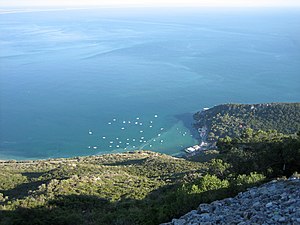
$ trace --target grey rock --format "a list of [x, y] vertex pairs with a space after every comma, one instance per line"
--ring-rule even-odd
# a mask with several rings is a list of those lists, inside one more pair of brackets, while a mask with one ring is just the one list
[[232, 224], [239, 225], [261, 224], [265, 225], [274, 224], [289, 224], [293, 225], [300, 224], [300, 180], [298, 177], [297, 179], [273, 181], [256, 188], [250, 188], [248, 191], [239, 193], [236, 197], [213, 202], [209, 204], [200, 204], [197, 210], [194, 210], [190, 212], [178, 219], [173, 219], [171, 223], [166, 223], [163, 225], [213, 225], [217, 224], [228, 225]]
[[252, 208], [256, 209], [256, 210], [260, 208], [261, 207], [261, 203], [258, 201], [256, 202], [254, 202], [252, 206]]
[[239, 222], [238, 225], [246, 225], [247, 223], [243, 221], [241, 222]]
[[205, 220], [209, 220], [210, 218], [210, 214], [208, 213], [205, 213], [201, 214], [201, 217]]
[[269, 208], [273, 206], [273, 204], [274, 203], [270, 202], [266, 204], [265, 207]]
[[183, 219], [173, 219], [172, 222], [172, 224], [177, 225], [183, 225], [187, 222]]
[[247, 211], [243, 212], [243, 218], [246, 219], [250, 219], [252, 217], [253, 213], [252, 211]]
[[209, 213], [211, 210], [211, 206], [208, 204], [200, 204], [198, 208], [198, 214], [207, 213]]
[[226, 198], [225, 200], [224, 198], [224, 203], [227, 205], [231, 205], [233, 203], [233, 199], [231, 198]]
[[278, 220], [282, 217], [278, 215], [274, 215], [272, 218], [272, 220], [276, 221], [280, 221]]
[[[213, 225], [213, 223], [209, 222], [205, 222], [201, 223], [201, 225]], [[197, 225], [199, 225], [198, 223]]]
[[195, 210], [193, 210], [191, 211], [185, 215], [180, 218], [182, 219], [186, 219], [189, 220], [187, 219], [192, 218], [196, 215], [194, 214], [197, 214], [197, 211]]

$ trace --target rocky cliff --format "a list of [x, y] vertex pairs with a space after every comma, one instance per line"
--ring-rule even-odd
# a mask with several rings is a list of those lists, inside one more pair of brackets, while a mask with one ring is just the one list
[[218, 201], [215, 201], [210, 204], [200, 204], [197, 210], [194, 210], [190, 212], [178, 219], [174, 219], [168, 223], [164, 223], [164, 225], [194, 225], [199, 224], [203, 225], [218, 224], [237, 224], [241, 225], [252, 224], [300, 224], [300, 181], [299, 177], [293, 177], [287, 180], [275, 180], [258, 187], [249, 189], [245, 192], [239, 194], [233, 198], [229, 198]]

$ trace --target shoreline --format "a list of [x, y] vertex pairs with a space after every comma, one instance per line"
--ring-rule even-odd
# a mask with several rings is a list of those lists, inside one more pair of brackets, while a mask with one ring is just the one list
[[170, 155], [165, 153], [157, 152], [149, 150], [136, 150], [132, 151], [127, 151], [121, 152], [109, 153], [94, 155], [81, 156], [67, 157], [50, 158], [40, 159], [1, 159], [0, 157], [0, 166], [1, 164], [18, 163], [29, 163], [27, 164], [44, 161], [44, 162], [61, 161], [59, 162], [68, 161], [77, 161], [81, 159], [89, 158], [93, 158], [102, 157], [113, 155], [114, 156], [118, 155], [131, 154], [155, 154], [164, 155], [175, 158], [182, 159], [186, 159], [180, 154], [185, 154], [181, 152], [180, 152], [177, 154]]
[[23, 163], [28, 164], [40, 162], [46, 162], [53, 163], [58, 162], [56, 163], [79, 161], [84, 159], [93, 158], [103, 157], [112, 156], [131, 154], [147, 154], [164, 155], [175, 158], [180, 159], [186, 159], [183, 157], [181, 157], [173, 155], [169, 155], [164, 153], [151, 151], [149, 150], [134, 150], [136, 151], [131, 151], [102, 154], [100, 155], [77, 156], [71, 157], [51, 158], [45, 159], [23, 159], [18, 160], [14, 159], [10, 159], [4, 160], [6, 159], [0, 159], [0, 166], [3, 164], [18, 163], [22, 164]]

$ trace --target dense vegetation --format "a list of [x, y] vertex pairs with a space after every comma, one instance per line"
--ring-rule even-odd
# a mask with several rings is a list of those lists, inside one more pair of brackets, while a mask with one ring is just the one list
[[254, 171], [265, 174], [270, 177], [275, 177], [280, 175], [289, 176], [295, 171], [299, 171], [300, 165], [300, 131], [295, 135], [287, 135], [280, 133], [275, 130], [264, 131], [260, 130], [256, 131], [248, 127], [239, 137], [232, 138], [228, 136], [219, 139], [217, 145], [223, 159], [231, 165], [231, 170], [237, 173], [244, 174], [248, 174]]
[[[208, 202], [232, 196], [245, 189], [274, 177], [283, 176], [289, 176], [295, 172], [300, 171], [300, 133], [294, 133], [299, 125], [299, 118], [294, 118], [298, 104], [284, 105], [288, 108], [289, 115], [296, 121], [292, 127], [289, 117], [279, 123], [278, 127], [284, 134], [275, 130], [256, 130], [249, 128], [268, 118], [264, 116], [255, 116], [253, 120], [242, 119], [250, 123], [242, 123], [244, 129], [236, 131], [230, 126], [230, 122], [223, 125], [226, 132], [219, 136], [217, 144], [218, 151], [210, 151], [197, 156], [203, 159], [194, 162], [157, 153], [145, 151], [132, 152], [99, 156], [79, 157], [68, 159], [55, 159], [32, 161], [0, 161], [0, 225], [20, 224], [41, 225], [45, 224], [58, 225], [72, 225], [81, 224], [98, 225], [113, 224], [111, 225], [157, 224], [169, 221], [174, 217], [178, 217], [195, 208], [202, 202]], [[240, 118], [243, 113], [237, 111], [234, 115], [230, 116], [220, 106], [219, 118], [230, 118], [225, 121], [238, 121], [230, 117]], [[258, 125], [266, 128], [275, 126], [275, 119], [271, 119], [272, 122]], [[207, 120], [211, 119], [214, 128], [217, 124], [215, 118], [207, 116]], [[242, 112], [249, 113], [244, 110], [246, 106], [241, 108]], [[282, 124], [291, 125], [285, 129]], [[248, 110], [253, 110], [252, 105]]]
[[[260, 175], [252, 174], [243, 178], [237, 176], [229, 181], [219, 174], [227, 170], [228, 165], [219, 160], [214, 160], [208, 163], [191, 162], [186, 160], [151, 152], [136, 152], [132, 153], [64, 159], [19, 162], [13, 161], [3, 161], [0, 165], [0, 224], [53, 224], [57, 225], [64, 224], [155, 224], [168, 221], [193, 209], [201, 202], [207, 202], [236, 194], [239, 189], [232, 188], [233, 183], [241, 180], [242, 189], [261, 181], [264, 177]], [[215, 171], [208, 169], [213, 167]]]
[[195, 127], [197, 128], [207, 126], [208, 130], [208, 141], [215, 141], [220, 137], [228, 136], [233, 137], [239, 136], [245, 129], [250, 128], [257, 130], [276, 130], [279, 132], [287, 134], [292, 134], [300, 130], [300, 103], [272, 103], [270, 104], [227, 104], [219, 105], [207, 110], [199, 112], [194, 115], [194, 119], [196, 120]]

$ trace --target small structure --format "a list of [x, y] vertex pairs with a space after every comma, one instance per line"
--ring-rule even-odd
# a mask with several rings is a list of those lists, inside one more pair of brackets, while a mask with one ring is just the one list
[[206, 150], [208, 146], [208, 143], [207, 142], [203, 142], [203, 141], [199, 144], [201, 145], [196, 145], [189, 147], [183, 150], [187, 153], [195, 153], [201, 151]]
[[195, 145], [190, 147], [189, 147], [184, 150], [185, 152], [190, 153], [197, 151], [201, 149], [201, 146], [197, 145]]

